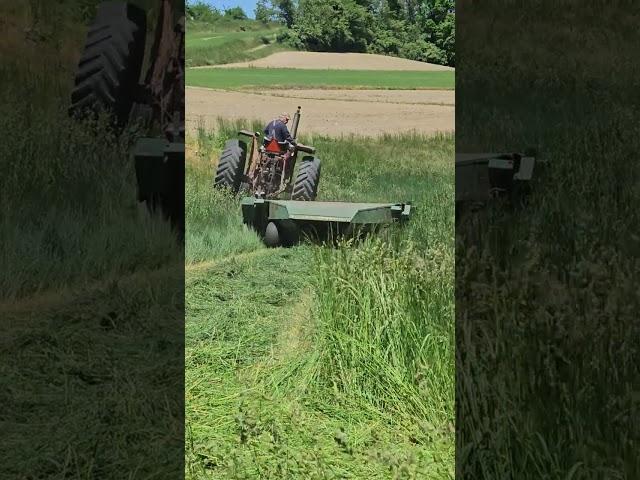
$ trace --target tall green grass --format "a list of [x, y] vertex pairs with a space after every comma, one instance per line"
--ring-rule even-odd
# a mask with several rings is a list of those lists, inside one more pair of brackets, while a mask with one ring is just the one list
[[[227, 220], [217, 220], [216, 241], [201, 258], [214, 258], [215, 262], [187, 271], [187, 474], [189, 478], [321, 478], [325, 476], [364, 478], [452, 478], [454, 453], [453, 210], [453, 139], [451, 135], [429, 136], [408, 134], [378, 138], [353, 137], [341, 139], [302, 136], [301, 142], [315, 146], [324, 166], [318, 200], [367, 201], [413, 201], [417, 209], [406, 229], [392, 230], [358, 244], [344, 243], [336, 249], [308, 244], [289, 249], [269, 250], [256, 243], [256, 235], [242, 228], [236, 199], [215, 193], [219, 207], [208, 206], [209, 215], [224, 215]], [[191, 141], [198, 153], [190, 162], [210, 166], [210, 180], [220, 147], [241, 127], [261, 128], [257, 122], [222, 122], [211, 132], [202, 131]], [[200, 240], [207, 216], [187, 212], [187, 252], [206, 251]], [[208, 192], [188, 186], [194, 204], [210, 202]], [[205, 185], [194, 169], [187, 181]]]
[[[6, 36], [0, 68], [0, 111], [5, 135], [0, 145], [0, 306], [2, 432], [0, 478], [123, 478], [176, 477], [182, 472], [183, 393], [179, 390], [183, 371], [183, 255], [166, 223], [138, 211], [134, 168], [127, 152], [135, 132], [116, 138], [103, 119], [94, 125], [71, 122], [66, 112], [78, 54], [82, 46], [85, 29], [78, 18], [88, 2], [0, 2], [10, 34]], [[29, 4], [44, 9], [32, 39], [21, 37], [30, 26]]]
[[171, 259], [178, 251], [172, 233], [162, 220], [151, 218], [139, 208], [136, 198], [136, 182], [133, 161], [128, 153], [137, 132], [130, 131], [117, 138], [108, 128], [106, 118], [92, 125], [75, 123], [66, 115], [75, 65], [57, 66], [51, 63], [37, 64], [29, 59], [32, 52], [26, 52], [26, 61], [18, 56], [3, 61], [0, 70], [3, 87], [0, 91], [0, 100], [3, 106], [3, 125], [9, 134], [0, 145], [0, 167], [3, 171], [0, 190], [0, 242], [3, 246], [0, 258], [0, 298], [8, 299], [20, 297], [41, 290], [133, 271], [142, 268], [156, 268]]
[[320, 378], [328, 387], [335, 386], [342, 394], [384, 412], [423, 418], [439, 426], [454, 421], [452, 408], [454, 389], [453, 364], [453, 327], [452, 288], [453, 270], [452, 251], [425, 252], [408, 243], [396, 250], [388, 243], [373, 239], [356, 248], [343, 247], [337, 251], [321, 250], [317, 252], [318, 269], [316, 281], [319, 347], [322, 352], [320, 363]]
[[[185, 201], [186, 228], [185, 261], [189, 264], [223, 257], [227, 255], [245, 252], [261, 247], [261, 243], [258, 237], [242, 224], [239, 200], [229, 192], [213, 189], [213, 181], [217, 164], [217, 157], [227, 139], [236, 134], [238, 130], [245, 127], [239, 122], [221, 125], [221, 134], [213, 134], [200, 125], [194, 138], [189, 140], [195, 147], [196, 155], [187, 161], [186, 168]], [[262, 128], [254, 122], [254, 132]]]
[[[476, 234], [465, 224], [457, 230], [456, 265], [458, 453], [460, 473], [467, 478], [637, 478], [639, 473], [637, 423], [630, 420], [638, 411], [634, 400], [638, 375], [637, 311], [640, 299], [634, 285], [638, 276], [638, 165], [635, 159], [639, 144], [637, 109], [632, 105], [637, 95], [638, 68], [627, 36], [638, 18], [637, 9], [627, 9], [625, 19], [615, 19], [608, 14], [595, 19], [595, 5], [568, 5], [560, 11], [540, 6], [503, 8], [502, 12], [475, 12], [458, 44], [466, 65], [459, 65], [457, 91], [463, 99], [457, 119], [457, 143], [463, 151], [513, 151], [534, 145], [548, 164], [539, 174], [526, 206], [509, 214], [498, 207], [489, 209], [481, 226], [486, 232], [480, 244], [469, 241]], [[472, 56], [479, 38], [485, 39], [483, 50]], [[486, 66], [492, 58], [504, 59], [488, 72]], [[524, 54], [511, 58], [510, 47]], [[546, 69], [533, 68], [544, 62]], [[557, 28], [562, 23], [572, 28]]]

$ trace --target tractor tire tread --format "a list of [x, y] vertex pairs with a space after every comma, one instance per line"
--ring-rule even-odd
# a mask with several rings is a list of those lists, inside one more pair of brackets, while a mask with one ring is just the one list
[[245, 167], [247, 146], [245, 142], [234, 139], [226, 142], [226, 143], [219, 160], [214, 179], [214, 186], [220, 188], [230, 188], [234, 194], [239, 191]]
[[104, 111], [112, 113], [119, 124], [125, 123], [134, 100], [131, 93], [135, 88], [139, 80], [145, 51], [146, 31], [146, 15], [143, 10], [124, 2], [110, 1], [99, 5], [95, 20], [88, 30], [84, 49], [79, 61], [71, 97], [70, 114], [75, 115]]
[[292, 195], [292, 200], [308, 201], [312, 201], [316, 199], [318, 189], [321, 171], [321, 161], [318, 157], [305, 156], [302, 160], [299, 171], [294, 183]]

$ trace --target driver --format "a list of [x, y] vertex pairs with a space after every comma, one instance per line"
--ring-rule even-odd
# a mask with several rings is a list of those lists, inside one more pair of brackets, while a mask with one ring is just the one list
[[286, 142], [295, 145], [295, 142], [286, 126], [290, 119], [288, 113], [283, 113], [269, 123], [264, 130], [265, 140], [269, 141], [274, 137], [279, 143]]

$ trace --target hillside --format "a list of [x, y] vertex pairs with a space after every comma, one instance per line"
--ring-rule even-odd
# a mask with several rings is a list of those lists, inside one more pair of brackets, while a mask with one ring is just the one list
[[388, 56], [375, 54], [353, 53], [309, 52], [296, 52], [289, 51], [276, 53], [256, 60], [219, 65], [218, 68], [242, 68], [246, 67], [267, 68], [323, 69], [334, 70], [371, 70], [394, 71], [454, 71], [452, 67]]
[[260, 1], [255, 12], [256, 20], [248, 19], [246, 13], [237, 7], [221, 11], [201, 2], [187, 6], [188, 30], [187, 50], [188, 66], [221, 64], [262, 58], [278, 50], [301, 50], [314, 52], [365, 53], [385, 55], [440, 65], [455, 66], [455, 17], [453, 1], [421, 2], [410, 0], [403, 2], [383, 2], [376, 0], [301, 0], [295, 3], [288, 1]]

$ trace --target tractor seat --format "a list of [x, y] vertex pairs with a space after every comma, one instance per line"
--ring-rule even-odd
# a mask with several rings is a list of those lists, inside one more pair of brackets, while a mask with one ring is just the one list
[[267, 152], [278, 153], [285, 153], [287, 146], [287, 142], [279, 142], [274, 138], [269, 139], [265, 138], [263, 142], [264, 147]]

